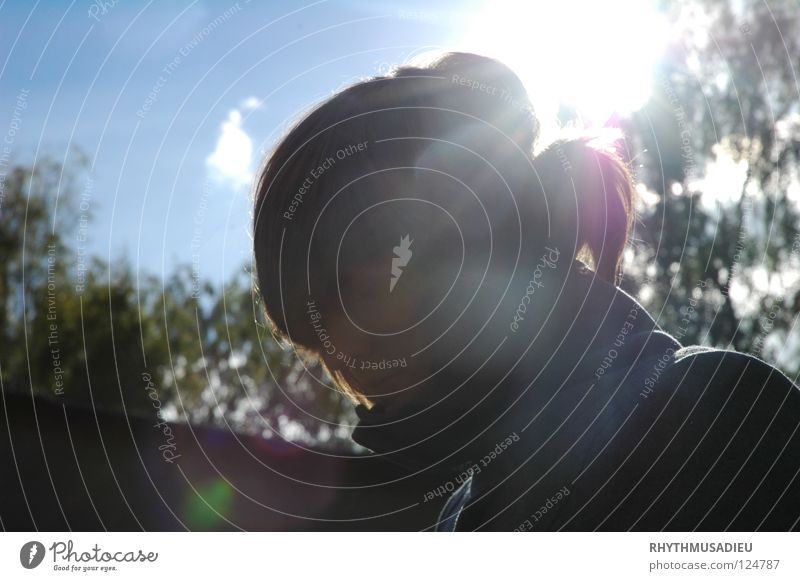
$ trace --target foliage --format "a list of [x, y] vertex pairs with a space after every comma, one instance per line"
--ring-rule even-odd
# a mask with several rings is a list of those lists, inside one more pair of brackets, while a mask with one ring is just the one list
[[[4, 347], [0, 364], [4, 389], [57, 398], [66, 403], [153, 417], [159, 411], [168, 419], [220, 426], [270, 437], [277, 435], [315, 445], [341, 447], [348, 429], [339, 424], [351, 422], [350, 412], [314, 364], [301, 362], [275, 341], [266, 327], [252, 290], [251, 275], [245, 268], [220, 287], [194, 279], [190, 265], [178, 267], [164, 279], [136, 273], [124, 256], [108, 263], [96, 257], [83, 257], [75, 225], [81, 221], [81, 193], [91, 186], [82, 157], [77, 152], [66, 166], [46, 159], [33, 169], [14, 165], [4, 185], [0, 248], [0, 300], [5, 312]], [[146, 389], [152, 380], [157, 390]]]
[[793, 377], [800, 371], [796, 333], [792, 332], [800, 300], [798, 225], [798, 156], [800, 152], [798, 90], [792, 56], [800, 53], [800, 16], [790, 2], [717, 2], [701, 1], [669, 3], [668, 14], [682, 34], [662, 63], [649, 105], [627, 122], [627, 128], [642, 155], [643, 167], [639, 179], [654, 203], [643, 205], [637, 230], [636, 257], [631, 261], [629, 289], [638, 290], [651, 311], [659, 315], [659, 323], [687, 344], [698, 343], [744, 351], [776, 361]]
[[[662, 326], [686, 344], [698, 343], [750, 352], [777, 363], [792, 377], [800, 371], [800, 343], [795, 325], [800, 307], [800, 239], [798, 235], [800, 117], [797, 80], [791, 57], [800, 53], [800, 17], [789, 1], [731, 3], [695, 0], [668, 4], [664, 11], [682, 33], [661, 64], [650, 103], [623, 123], [642, 194], [634, 244], [627, 257], [624, 287], [640, 298]], [[80, 198], [92, 185], [83, 155], [73, 150], [64, 163], [44, 158], [33, 169], [16, 163], [4, 175], [0, 212], [0, 304], [3, 314], [1, 370], [2, 389], [40, 393], [76, 405], [111, 408], [151, 416], [156, 412], [145, 377], [153, 377], [161, 411], [168, 418], [299, 440], [308, 445], [342, 447], [353, 414], [314, 365], [304, 362], [273, 340], [254, 295], [247, 265], [221, 286], [194, 279], [190, 265], [179, 267], [164, 279], [136, 273], [124, 256], [110, 263], [83, 255], [80, 232], [90, 218]], [[714, 182], [720, 176], [738, 172], [742, 179]], [[694, 20], [705, 19], [699, 32]]]

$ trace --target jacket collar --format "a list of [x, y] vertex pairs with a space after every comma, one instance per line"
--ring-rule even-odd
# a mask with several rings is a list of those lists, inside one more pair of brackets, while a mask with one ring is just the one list
[[[563, 369], [571, 382], [582, 382], [595, 375], [603, 353], [611, 347], [623, 324], [629, 322], [629, 334], [647, 338], [659, 328], [642, 306], [625, 292], [601, 279], [576, 260], [566, 275], [565, 282], [547, 321], [547, 326], [514, 374], [493, 389], [479, 389], [475, 386], [468, 386], [479, 402], [418, 400], [403, 407], [390, 408], [379, 404], [369, 409], [362, 405], [356, 407], [359, 420], [352, 434], [353, 441], [393, 462], [414, 470], [429, 470], [450, 474], [469, 466], [488, 444], [502, 440], [520, 427], [520, 417], [531, 417], [531, 410], [539, 409], [551, 394], [526, 389], [532, 377], [545, 368]], [[626, 343], [625, 354], [617, 353], [618, 364], [635, 357], [637, 339]], [[519, 340], [528, 342], [535, 334], [533, 329], [527, 329], [527, 334], [520, 334]], [[513, 461], [513, 452], [504, 459]], [[527, 448], [535, 442], [518, 448]]]

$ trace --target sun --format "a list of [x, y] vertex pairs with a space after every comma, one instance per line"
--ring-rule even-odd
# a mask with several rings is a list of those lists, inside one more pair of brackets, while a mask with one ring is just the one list
[[522, 0], [507, 0], [483, 4], [466, 27], [458, 48], [494, 57], [510, 66], [524, 81], [541, 118], [555, 117], [560, 102], [574, 106], [586, 125], [603, 125], [613, 114], [626, 115], [644, 106], [650, 94], [655, 66], [666, 45], [669, 30], [665, 21], [648, 0], [562, 0], [542, 2], [526, 2]]

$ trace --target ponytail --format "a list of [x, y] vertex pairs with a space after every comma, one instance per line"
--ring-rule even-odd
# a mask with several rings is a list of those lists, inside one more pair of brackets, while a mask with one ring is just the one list
[[631, 175], [626, 165], [612, 147], [616, 132], [609, 135], [584, 136], [556, 141], [536, 157], [533, 162], [548, 204], [551, 237], [560, 238], [568, 248], [574, 241], [575, 256], [589, 263], [600, 277], [613, 284], [617, 283], [624, 250], [633, 225], [635, 194]]

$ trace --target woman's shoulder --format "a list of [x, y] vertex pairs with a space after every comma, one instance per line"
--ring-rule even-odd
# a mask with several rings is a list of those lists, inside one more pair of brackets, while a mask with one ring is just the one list
[[796, 434], [800, 421], [800, 388], [780, 370], [759, 358], [745, 353], [690, 345], [675, 351], [673, 359], [665, 369], [659, 380], [653, 383], [646, 405], [665, 420], [664, 425], [707, 425], [707, 435], [712, 436], [727, 431], [741, 439], [745, 439], [753, 445], [783, 445]]
[[731, 529], [748, 530], [762, 529], [785, 530], [797, 527], [800, 520], [800, 506], [796, 501], [800, 483], [800, 389], [781, 371], [759, 358], [742, 353], [694, 346], [679, 349], [646, 401], [639, 404], [647, 411], [650, 443], [663, 451], [654, 469], [671, 482], [675, 498], [684, 499], [670, 508], [675, 512], [669, 528]]
[[688, 346], [675, 351], [673, 361], [669, 371], [669, 377], [674, 382], [691, 384], [696, 387], [702, 387], [712, 395], [724, 395], [738, 392], [752, 394], [754, 390], [763, 397], [788, 396], [792, 402], [800, 396], [800, 390], [783, 372], [756, 356], [735, 351], [723, 350], [699, 346]]

